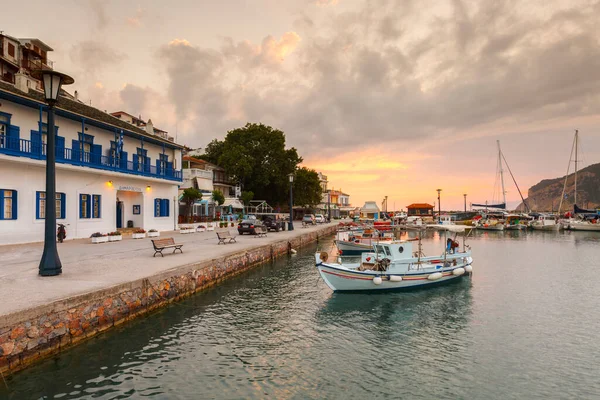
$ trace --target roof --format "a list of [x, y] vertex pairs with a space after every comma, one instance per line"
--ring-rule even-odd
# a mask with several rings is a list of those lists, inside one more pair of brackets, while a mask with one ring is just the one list
[[20, 38], [19, 40], [20, 42], [24, 41], [28, 41], [35, 44], [40, 48], [45, 51], [53, 51], [53, 48], [52, 48], [43, 42], [39, 39], [35, 38]]
[[380, 210], [375, 201], [367, 201], [363, 207], [361, 208], [361, 212], [379, 212]]
[[[183, 148], [183, 146], [154, 135], [150, 134], [144, 130], [117, 118], [96, 108], [87, 105], [79, 101], [73, 100], [61, 95], [57, 101], [56, 108], [59, 113], [61, 110], [84, 117], [88, 120], [92, 120], [118, 128], [128, 132], [134, 133], [145, 138], [179, 148]], [[11, 84], [0, 81], [0, 92], [6, 92], [37, 103], [41, 105], [45, 103], [44, 94], [30, 88], [28, 93], [23, 92]]]
[[414, 203], [408, 206], [407, 205], [407, 209], [415, 209], [430, 208], [434, 209], [434, 206], [427, 203]]

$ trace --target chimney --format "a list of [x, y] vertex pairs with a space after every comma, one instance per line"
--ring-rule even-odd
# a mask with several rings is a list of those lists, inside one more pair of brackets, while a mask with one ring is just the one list
[[147, 123], [145, 129], [146, 127], [146, 132], [152, 135], [154, 134], [154, 129], [153, 124], [150, 118]]
[[27, 75], [24, 74], [20, 72], [15, 74], [15, 87], [19, 90], [25, 93], [28, 93], [29, 91], [30, 84]]
[[74, 97], [76, 101], [79, 101], [78, 92], [76, 89], [74, 92]]

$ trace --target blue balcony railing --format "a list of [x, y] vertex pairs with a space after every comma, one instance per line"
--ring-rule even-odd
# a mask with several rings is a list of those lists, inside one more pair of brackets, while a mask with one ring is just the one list
[[[61, 163], [118, 172], [176, 181], [182, 181], [182, 171], [171, 168], [161, 167], [147, 163], [130, 161], [88, 152], [74, 151], [72, 149], [63, 147], [56, 147], [56, 162]], [[46, 145], [28, 140], [11, 138], [0, 134], [0, 153], [42, 160], [46, 160]]]

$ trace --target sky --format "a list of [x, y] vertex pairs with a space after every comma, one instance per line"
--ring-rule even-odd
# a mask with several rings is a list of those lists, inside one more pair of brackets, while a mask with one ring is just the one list
[[[542, 179], [563, 176], [567, 171], [574, 130], [579, 128], [583, 167], [600, 161], [600, 0], [505, 0], [483, 1], [455, 0], [234, 0], [125, 1], [112, 0], [56, 0], [50, 8], [45, 0], [25, 0], [6, 4], [0, 17], [0, 30], [15, 37], [37, 37], [55, 49], [49, 56], [56, 69], [75, 77], [76, 83], [67, 90], [77, 90], [82, 100], [109, 112], [120, 110], [152, 120], [156, 127], [169, 131], [181, 143], [196, 149], [248, 122], [262, 122], [285, 132], [288, 146], [296, 146], [306, 165], [328, 175], [329, 187], [349, 193], [352, 205], [361, 206], [366, 200], [381, 202], [387, 195], [389, 208], [401, 209], [414, 202], [435, 202], [440, 187], [442, 209], [463, 209], [463, 192], [468, 202], [498, 201], [500, 190], [496, 187], [497, 139], [522, 192]], [[520, 198], [510, 176], [505, 176], [508, 205], [518, 205]]]

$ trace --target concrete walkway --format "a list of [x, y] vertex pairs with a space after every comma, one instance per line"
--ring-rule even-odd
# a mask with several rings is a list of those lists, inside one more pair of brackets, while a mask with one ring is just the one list
[[[218, 245], [215, 231], [200, 232], [182, 235], [176, 232], [161, 232], [161, 238], [173, 237], [176, 243], [183, 243], [183, 254], [172, 254], [167, 250], [164, 257], [153, 258], [154, 251], [149, 238], [135, 240], [128, 237], [119, 242], [92, 244], [90, 239], [76, 239], [57, 245], [63, 268], [63, 273], [55, 277], [42, 277], [38, 275], [38, 268], [43, 248], [43, 243], [0, 246], [0, 316], [2, 316], [70, 297], [148, 277], [177, 267], [209, 260], [279, 241], [289, 239], [311, 231], [316, 231], [336, 224], [332, 223], [304, 228], [297, 222], [294, 231], [269, 232], [267, 236], [260, 238], [249, 235], [237, 236], [237, 243]], [[228, 228], [233, 232], [236, 228]]]

